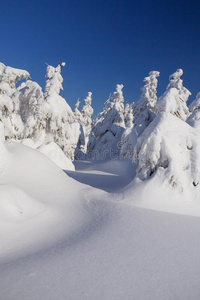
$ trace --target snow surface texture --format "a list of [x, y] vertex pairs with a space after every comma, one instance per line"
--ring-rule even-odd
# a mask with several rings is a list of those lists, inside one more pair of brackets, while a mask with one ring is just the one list
[[52, 142], [50, 144], [44, 145], [39, 148], [39, 151], [43, 153], [49, 158], [58, 166], [62, 169], [67, 170], [75, 170], [75, 168], [73, 164], [70, 159], [66, 157], [62, 150], [60, 149], [58, 145]]
[[[200, 242], [198, 238], [200, 227], [200, 211], [192, 202], [194, 194], [190, 194], [189, 202], [181, 201], [181, 197], [174, 199], [174, 195], [165, 185], [159, 186], [156, 175], [152, 180], [139, 182], [131, 181], [135, 175], [136, 166], [128, 161], [113, 160], [102, 163], [82, 162], [76, 162], [76, 171], [67, 171], [70, 177], [39, 152], [23, 145], [13, 142], [7, 142], [4, 147], [3, 141], [0, 147], [5, 159], [1, 161], [0, 212], [0, 233], [1, 237], [0, 260], [0, 286], [1, 292], [0, 299], [5, 300], [47, 299], [51, 300], [80, 299], [159, 299], [198, 299], [200, 292], [199, 262]], [[158, 201], [167, 202], [173, 214], [156, 211], [156, 200], [151, 201], [151, 197], [158, 191], [162, 198]], [[151, 210], [146, 209], [150, 201]], [[160, 187], [155, 192], [155, 185]]]

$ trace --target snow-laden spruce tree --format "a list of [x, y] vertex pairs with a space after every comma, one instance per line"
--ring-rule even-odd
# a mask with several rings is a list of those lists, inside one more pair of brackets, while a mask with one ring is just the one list
[[23, 138], [24, 132], [24, 126], [20, 116], [18, 108], [13, 101], [12, 96], [16, 89], [15, 85], [19, 80], [26, 79], [30, 76], [28, 72], [24, 70], [12, 68], [4, 65], [3, 63], [0, 63], [0, 120], [3, 122], [4, 126], [5, 139], [19, 139]]
[[157, 116], [139, 138], [138, 138], [136, 146], [134, 150], [135, 151], [134, 160], [138, 162], [137, 177], [142, 180], [157, 176], [159, 179], [160, 183], [166, 182], [170, 186], [175, 187], [182, 191], [186, 190], [193, 186], [197, 186], [200, 182], [200, 140], [197, 131], [185, 122], [168, 112], [160, 113]]
[[111, 98], [106, 101], [106, 105], [103, 111], [99, 116], [96, 121], [93, 127], [92, 132], [94, 139], [93, 143], [90, 143], [89, 152], [93, 151], [96, 156], [103, 158], [116, 158], [120, 151], [120, 146], [119, 144], [125, 127], [124, 120], [124, 99], [122, 90], [123, 86], [122, 84], [117, 84], [116, 89]]
[[96, 126], [97, 124], [102, 122], [105, 117], [107, 113], [110, 109], [111, 105], [110, 101], [111, 99], [111, 95], [110, 93], [109, 99], [104, 103], [105, 105], [102, 112], [99, 113], [97, 118], [93, 119], [91, 129], [90, 136], [89, 134], [88, 148], [89, 152], [92, 152], [93, 148], [94, 149], [96, 141], [96, 138], [94, 132], [96, 130]]
[[2, 63], [0, 63], [0, 94], [5, 94], [10, 96], [16, 89], [15, 84], [20, 80], [24, 79], [28, 79], [30, 76], [30, 75], [27, 71], [6, 66]]
[[62, 62], [55, 68], [49, 65], [47, 67], [45, 92], [44, 96], [45, 100], [49, 107], [47, 123], [47, 142], [54, 142], [63, 150], [67, 157], [73, 160], [75, 151], [77, 144], [80, 132], [79, 131], [79, 123], [75, 121], [74, 115], [70, 107], [67, 103], [64, 98], [59, 95], [61, 89], [63, 89], [62, 85], [63, 79], [61, 73], [62, 67], [64, 67], [66, 63]]
[[87, 151], [90, 133], [91, 133], [92, 123], [93, 108], [91, 107], [92, 97], [92, 93], [90, 92], [88, 92], [88, 94], [86, 98], [84, 100], [84, 104], [81, 110], [81, 116], [80, 120], [81, 128], [81, 133], [79, 138], [78, 147], [81, 152], [86, 153]]
[[179, 78], [183, 75], [183, 70], [181, 69], [177, 69], [177, 71], [171, 75], [169, 77], [169, 83], [167, 87], [166, 92], [161, 96], [157, 102], [156, 107], [157, 114], [159, 112], [168, 112], [172, 114], [185, 121], [189, 113], [188, 108], [186, 104], [186, 102], [191, 94], [188, 89], [186, 89], [183, 85], [183, 80]]
[[78, 97], [76, 104], [75, 103], [74, 114], [75, 120], [79, 122], [80, 124], [82, 117], [81, 113], [79, 109], [80, 102]]
[[151, 122], [154, 119], [155, 115], [154, 109], [157, 99], [156, 92], [157, 94], [157, 81], [158, 83], [157, 77], [159, 77], [160, 72], [156, 71], [150, 71], [149, 76], [144, 78], [145, 85], [144, 86], [141, 90], [142, 94], [138, 102], [135, 103], [133, 107], [134, 122], [134, 126], [139, 137], [142, 133]]
[[[155, 106], [157, 99], [156, 92], [157, 94], [157, 77], [161, 74], [157, 71], [150, 71], [149, 76], [144, 78], [145, 86], [141, 88], [142, 94], [138, 102], [132, 103], [128, 115], [125, 109], [125, 121], [126, 129], [122, 136], [121, 143], [121, 155], [125, 158], [131, 158], [135, 146], [137, 141], [137, 137], [141, 135], [142, 133], [149, 125], [156, 116], [155, 111]], [[131, 116], [131, 111], [132, 113], [133, 116]], [[128, 122], [126, 121], [128, 118]], [[128, 112], [128, 105], [127, 110]]]
[[122, 135], [121, 142], [121, 149], [120, 153], [123, 158], [128, 159], [132, 159], [134, 146], [136, 145], [137, 139], [137, 134], [135, 129], [134, 126], [133, 119], [134, 121], [132, 105], [129, 105], [128, 108], [129, 108], [125, 115], [125, 124], [126, 128]]
[[124, 108], [124, 120], [126, 126], [126, 117], [129, 113], [130, 109], [130, 104], [128, 103], [127, 102]]
[[37, 149], [40, 145], [46, 144], [46, 124], [48, 113], [49, 108], [47, 104], [44, 100], [43, 92], [41, 87], [35, 82], [28, 80], [20, 85], [16, 91], [13, 95], [12, 98], [15, 108], [19, 113], [24, 125], [24, 135], [23, 139], [25, 143]]
[[[79, 98], [78, 98], [77, 102], [76, 102], [74, 110], [74, 114], [75, 120], [79, 123], [80, 129], [79, 136], [77, 144], [75, 151], [75, 158], [77, 159], [81, 159], [85, 158], [85, 153], [83, 151], [83, 147], [85, 146], [84, 134], [83, 130], [82, 121], [82, 114], [79, 108], [80, 103]], [[82, 146], [83, 144], [84, 146]]]
[[195, 128], [199, 128], [200, 126], [200, 92], [198, 92], [194, 101], [190, 104], [189, 109], [190, 114], [187, 120], [187, 123], [193, 127]]
[[198, 136], [198, 130], [194, 129], [184, 121], [186, 117], [188, 110], [185, 103], [190, 93], [187, 89], [183, 88], [180, 78], [182, 71], [180, 69], [170, 77], [170, 82], [165, 93], [160, 99], [158, 105], [158, 114], [154, 120], [149, 125], [138, 139], [134, 152], [134, 161], [138, 161], [137, 178], [141, 179], [141, 180], [153, 178], [157, 180], [161, 184], [165, 183], [167, 185], [180, 190], [181, 191], [187, 191], [197, 186], [200, 182], [200, 139]]

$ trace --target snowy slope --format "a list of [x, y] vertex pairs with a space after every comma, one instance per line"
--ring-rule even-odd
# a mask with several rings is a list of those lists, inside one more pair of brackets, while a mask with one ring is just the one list
[[[200, 219], [197, 218], [157, 212], [150, 210], [139, 209], [126, 205], [101, 200], [90, 203], [90, 214], [95, 215], [92, 220], [78, 231], [62, 237], [55, 245], [45, 250], [30, 254], [20, 259], [1, 265], [1, 291], [3, 299], [94, 299], [197, 299], [200, 293], [199, 258], [200, 242], [197, 238], [200, 226]], [[9, 287], [12, 282], [12, 288]]]
[[35, 150], [15, 142], [6, 144], [7, 153], [4, 160], [2, 185], [0, 187], [0, 200], [1, 222], [0, 231], [1, 237], [1, 254], [4, 260], [8, 257], [17, 255], [18, 253], [33, 251], [39, 247], [43, 247], [55, 241], [60, 236], [63, 226], [67, 230], [73, 230], [77, 227], [81, 226], [84, 221], [84, 215], [82, 208], [80, 192], [82, 186], [71, 179], [59, 168], [51, 161], [46, 156]]
[[63, 169], [68, 170], [75, 170], [75, 168], [72, 162], [64, 153], [56, 143], [52, 142], [46, 145], [42, 145], [38, 150], [44, 154], [49, 158], [58, 166]]
[[[7, 152], [4, 164], [0, 193], [1, 216], [0, 223], [1, 246], [0, 251], [0, 300], [29, 300], [104, 299], [108, 300], [113, 299], [159, 299], [199, 299], [200, 291], [200, 261], [199, 257], [200, 249], [200, 241], [198, 237], [200, 226], [200, 218], [183, 214], [162, 212], [154, 210], [157, 206], [152, 202], [151, 209], [144, 209], [156, 183], [151, 181], [150, 187], [144, 182], [144, 186], [131, 180], [134, 176], [135, 166], [123, 161], [109, 161], [101, 163], [81, 162], [76, 162], [76, 171], [67, 171], [70, 177], [39, 152], [19, 144], [9, 142], [6, 146]], [[179, 209], [188, 206], [183, 203], [179, 203]], [[145, 193], [141, 194], [142, 189], [146, 190], [148, 196], [144, 197]], [[137, 207], [140, 199], [144, 207]], [[171, 204], [174, 199], [169, 199]]]

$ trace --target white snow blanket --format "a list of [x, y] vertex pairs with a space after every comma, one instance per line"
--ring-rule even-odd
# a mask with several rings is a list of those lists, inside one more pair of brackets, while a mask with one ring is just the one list
[[[167, 186], [154, 187], [159, 185], [159, 176], [153, 176], [151, 180], [132, 182], [137, 166], [129, 162], [113, 160], [101, 163], [83, 162], [76, 162], [76, 171], [68, 171], [69, 176], [65, 173], [40, 152], [20, 144], [9, 142], [5, 146], [1, 143], [1, 155], [5, 158], [1, 162], [0, 169], [1, 173], [0, 198], [0, 234], [1, 238], [0, 259], [0, 281], [1, 299], [29, 300], [57, 299], [61, 300], [72, 299], [159, 299], [198, 299], [200, 292], [199, 262], [200, 242], [198, 238], [200, 227], [200, 219], [199, 202], [193, 202], [196, 195], [191, 193], [189, 198], [181, 200], [181, 191], [177, 190], [177, 198]], [[159, 209], [167, 210], [166, 201], [174, 214], [154, 210]], [[164, 208], [155, 206], [159, 202], [164, 204]], [[151, 199], [156, 193], [156, 199]]]

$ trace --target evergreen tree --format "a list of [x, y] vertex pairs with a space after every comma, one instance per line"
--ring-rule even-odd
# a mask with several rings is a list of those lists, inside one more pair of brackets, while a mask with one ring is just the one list
[[44, 100], [44, 96], [41, 87], [35, 82], [29, 80], [21, 84], [13, 95], [12, 98], [15, 108], [19, 113], [24, 125], [24, 135], [23, 139], [27, 139], [31, 140], [33, 144], [32, 147], [36, 148], [42, 145], [42, 144], [46, 144], [46, 124], [49, 106], [47, 104]]
[[78, 122], [75, 122], [75, 118], [73, 113], [70, 107], [67, 103], [64, 98], [59, 95], [61, 89], [63, 89], [62, 85], [63, 79], [61, 75], [61, 71], [63, 66], [65, 66], [65, 62], [61, 62], [56, 68], [48, 65], [47, 68], [45, 94], [45, 100], [49, 107], [47, 123], [47, 142], [54, 142], [63, 150], [67, 157], [73, 160], [75, 151], [79, 136], [79, 126]]
[[90, 153], [93, 149], [94, 149], [96, 141], [95, 133], [96, 129], [96, 125], [99, 123], [100, 125], [101, 123], [105, 117], [107, 113], [110, 109], [111, 104], [110, 102], [111, 98], [111, 94], [110, 93], [109, 99], [104, 103], [105, 105], [102, 112], [99, 113], [97, 118], [92, 120], [92, 126], [91, 131], [89, 136], [88, 147]]
[[156, 92], [157, 94], [157, 77], [158, 77], [160, 73], [156, 71], [150, 71], [149, 76], [144, 78], [144, 80], [145, 84], [143, 88], [141, 88], [142, 94], [138, 102], [133, 105], [134, 125], [135, 129], [139, 137], [142, 133], [155, 117], [154, 109], [157, 99]]
[[81, 151], [86, 154], [88, 145], [89, 137], [91, 132], [92, 122], [93, 109], [91, 106], [92, 97], [91, 99], [92, 93], [90, 92], [88, 92], [88, 96], [84, 99], [84, 104], [81, 110], [81, 118], [80, 122], [82, 126], [82, 130], [80, 146], [79, 146]]
[[23, 138], [24, 132], [24, 126], [19, 113], [18, 106], [13, 101], [12, 96], [16, 89], [15, 85], [18, 80], [26, 79], [30, 76], [28, 72], [24, 70], [12, 68], [4, 65], [3, 63], [0, 63], [0, 119], [4, 125], [5, 139], [19, 139]]
[[81, 122], [81, 120], [82, 116], [80, 111], [79, 108], [80, 102], [78, 97], [76, 104], [75, 105], [74, 112], [75, 120], [79, 122]]
[[128, 117], [130, 110], [130, 104], [128, 103], [126, 103], [124, 110], [124, 116], [125, 128], [126, 126], [126, 120], [129, 120], [129, 117]]
[[133, 110], [131, 105], [129, 105], [129, 109], [126, 114], [125, 122], [126, 128], [122, 136], [121, 141], [121, 149], [120, 153], [125, 159], [130, 158], [128, 159], [132, 159], [133, 154], [133, 150], [136, 144], [137, 140], [137, 136], [136, 131], [134, 127], [133, 121], [134, 119], [133, 114]]
[[13, 94], [13, 91], [14, 93], [16, 89], [15, 84], [20, 80], [24, 79], [28, 79], [30, 76], [30, 75], [27, 71], [6, 66], [2, 63], [0, 63], [0, 94], [5, 94], [9, 96]]
[[[138, 161], [137, 177], [138, 177], [142, 180], [152, 177], [156, 177], [161, 183], [166, 182], [174, 188], [178, 188], [180, 191], [184, 191], [185, 188], [191, 185], [195, 186], [200, 183], [200, 174], [199, 170], [200, 160], [199, 154], [200, 144], [198, 141], [196, 130], [187, 124], [185, 120], [188, 114], [188, 110], [186, 103], [190, 93], [187, 89], [183, 87], [182, 81], [180, 77], [184, 72], [179, 68], [175, 73], [170, 76], [170, 82], [164, 95], [160, 97], [160, 98], [156, 105], [157, 115], [155, 118], [138, 139], [134, 151], [134, 161]], [[198, 95], [196, 102], [191, 106], [191, 110], [198, 108]]]
[[94, 141], [90, 145], [89, 150], [92, 151], [94, 150], [99, 155], [104, 158], [119, 155], [120, 150], [119, 145], [121, 138], [123, 132], [125, 127], [124, 120], [124, 99], [122, 90], [123, 86], [122, 84], [117, 84], [116, 89], [111, 98], [105, 102], [106, 105], [103, 111], [99, 116], [94, 125], [92, 132], [94, 136]]
[[169, 83], [167, 87], [166, 91], [159, 99], [156, 105], [156, 111], [159, 112], [169, 112], [172, 114], [185, 121], [188, 116], [189, 112], [187, 107], [186, 102], [191, 94], [183, 85], [183, 81], [179, 78], [183, 75], [183, 73], [182, 69], [178, 69], [176, 72], [169, 76]]
[[187, 120], [187, 123], [193, 127], [198, 127], [199, 129], [200, 125], [200, 92], [198, 92], [194, 101], [190, 104], [189, 109], [190, 114]]

